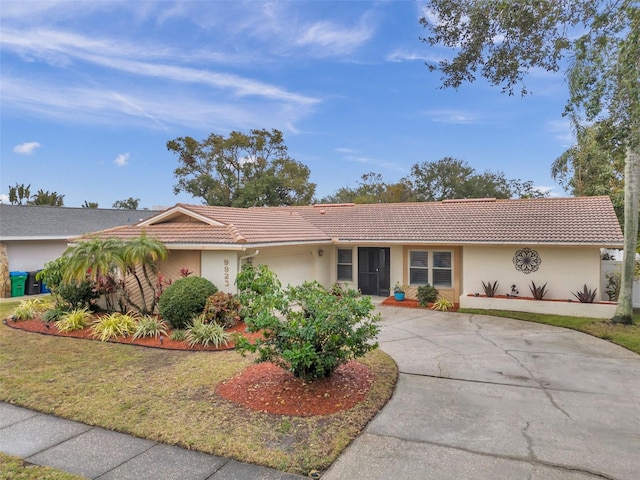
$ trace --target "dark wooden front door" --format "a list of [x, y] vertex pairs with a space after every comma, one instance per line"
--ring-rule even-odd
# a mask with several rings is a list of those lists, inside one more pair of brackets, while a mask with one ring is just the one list
[[368, 247], [360, 247], [358, 250], [358, 287], [362, 293], [366, 295], [383, 296], [390, 296], [390, 248]]

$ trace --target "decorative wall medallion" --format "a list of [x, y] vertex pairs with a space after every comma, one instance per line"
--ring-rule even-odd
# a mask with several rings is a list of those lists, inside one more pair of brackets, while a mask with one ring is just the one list
[[526, 274], [537, 271], [542, 261], [537, 251], [533, 250], [529, 248], [524, 248], [519, 250], [518, 250], [512, 260], [515, 266], [516, 270]]

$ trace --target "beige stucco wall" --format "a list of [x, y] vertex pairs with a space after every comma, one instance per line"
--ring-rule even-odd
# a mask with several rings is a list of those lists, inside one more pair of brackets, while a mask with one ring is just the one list
[[548, 292], [544, 299], [574, 299], [572, 292], [582, 290], [585, 283], [591, 290], [600, 286], [600, 249], [592, 247], [559, 247], [530, 245], [531, 249], [537, 251], [542, 261], [537, 271], [526, 274], [516, 270], [513, 260], [514, 254], [525, 246], [464, 246], [462, 268], [464, 273], [462, 295], [478, 293], [483, 294], [482, 281], [492, 283], [497, 280], [499, 284], [497, 295], [509, 294], [511, 285], [515, 284], [519, 291], [519, 296], [531, 297], [530, 287], [532, 280], [538, 287], [546, 283]]
[[308, 281], [316, 280], [328, 287], [328, 271], [330, 259], [327, 246], [305, 245], [307, 246], [283, 246], [259, 248], [259, 253], [252, 260], [255, 265], [266, 264], [278, 277], [283, 286], [291, 285], [296, 286]]
[[219, 290], [231, 293], [236, 293], [235, 280], [238, 270], [238, 257], [243, 254], [235, 251], [223, 251], [225, 250], [215, 251], [206, 250], [201, 252], [201, 261], [200, 265], [201, 271], [200, 275], [214, 283]]

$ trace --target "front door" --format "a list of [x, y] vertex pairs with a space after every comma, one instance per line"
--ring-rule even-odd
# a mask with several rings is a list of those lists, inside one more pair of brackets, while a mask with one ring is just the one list
[[368, 247], [360, 247], [358, 250], [358, 287], [363, 294], [377, 296], [390, 296], [390, 248]]

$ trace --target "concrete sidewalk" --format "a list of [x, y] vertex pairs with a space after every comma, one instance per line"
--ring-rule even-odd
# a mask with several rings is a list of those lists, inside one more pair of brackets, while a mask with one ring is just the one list
[[299, 480], [303, 477], [185, 449], [135, 437], [36, 412], [0, 402], [0, 451], [23, 458], [26, 462], [53, 467], [91, 479], [110, 480], [252, 480], [256, 479], [275, 480]]

